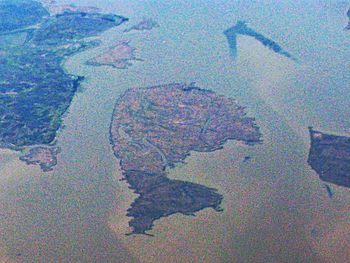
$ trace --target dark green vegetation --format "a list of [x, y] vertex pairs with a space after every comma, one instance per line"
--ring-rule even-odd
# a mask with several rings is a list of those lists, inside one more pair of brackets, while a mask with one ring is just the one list
[[182, 162], [189, 156], [191, 151], [204, 152], [210, 152], [222, 149], [227, 140], [238, 140], [250, 144], [259, 144], [261, 135], [253, 118], [247, 117], [243, 107], [239, 106], [236, 101], [217, 95], [211, 91], [199, 88], [191, 84], [169, 84], [154, 87], [130, 89], [119, 99], [116, 105], [111, 124], [110, 137], [115, 156], [120, 159], [120, 164], [125, 178], [131, 187], [139, 196], [132, 204], [127, 216], [133, 217], [129, 223], [134, 234], [144, 234], [151, 229], [155, 220], [177, 213], [192, 215], [196, 212], [209, 207], [219, 211], [221, 202], [223, 197], [214, 189], [198, 184], [167, 178], [167, 170]]
[[224, 33], [227, 38], [231, 54], [234, 58], [237, 56], [237, 36], [239, 35], [243, 35], [253, 37], [265, 46], [272, 50], [272, 51], [295, 61], [297, 60], [289, 53], [282, 48], [279, 44], [272, 40], [259, 33], [248, 27], [244, 21], [238, 21], [235, 26], [232, 27], [224, 31]]
[[311, 145], [308, 160], [308, 162], [310, 165], [317, 173], [323, 181], [331, 183], [350, 188], [350, 137], [331, 135], [319, 132], [309, 128], [311, 140]]
[[10, 0], [8, 1], [0, 1], [0, 33], [9, 32], [13, 30], [19, 29], [30, 26], [34, 25], [40, 22], [44, 16], [48, 16], [49, 14], [47, 10], [38, 2], [32, 1], [30, 0], [26, 1]]
[[[83, 38], [97, 35], [106, 30], [119, 25], [124, 22], [125, 18], [114, 15], [105, 15], [96, 13], [68, 12], [50, 17], [43, 17], [48, 14], [38, 2], [27, 1], [1, 2], [0, 21], [1, 19], [0, 45], [0, 145], [4, 147], [16, 147], [39, 144], [47, 144], [53, 141], [62, 121], [62, 115], [68, 108], [80, 82], [83, 77], [69, 75], [62, 69], [62, 63], [65, 58], [97, 44], [94, 42], [84, 42]], [[28, 29], [23, 28], [35, 24], [39, 25], [34, 28]], [[24, 16], [19, 19], [17, 15], [24, 13]], [[8, 31], [16, 29], [13, 33]]]

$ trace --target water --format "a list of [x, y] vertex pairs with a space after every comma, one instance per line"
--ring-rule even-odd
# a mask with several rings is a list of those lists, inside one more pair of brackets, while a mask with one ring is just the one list
[[[6, 151], [1, 151], [0, 210], [0, 252], [4, 255], [2, 261], [9, 260], [16, 262], [150, 262], [341, 262], [349, 253], [347, 236], [350, 231], [348, 226], [350, 190], [333, 186], [335, 196], [330, 200], [322, 184], [306, 162], [309, 142], [307, 126], [312, 125], [323, 130], [349, 135], [349, 55], [349, 33], [343, 31], [346, 21], [344, 6], [335, 1], [290, 1], [278, 4], [274, 1], [266, 1], [262, 4], [254, 1], [127, 1], [101, 1], [83, 0], [77, 4], [100, 6], [104, 11], [115, 12], [130, 18], [130, 23], [136, 23], [144, 17], [153, 17], [161, 27], [145, 32], [121, 33], [125, 26], [112, 30], [101, 36], [103, 46], [69, 58], [65, 65], [69, 73], [86, 76], [82, 93], [77, 94], [64, 121], [65, 127], [58, 136], [58, 144], [62, 149], [55, 172], [45, 174], [16, 160], [17, 154]], [[217, 188], [224, 195], [223, 214], [207, 209], [199, 212], [195, 218], [176, 215], [157, 221], [153, 230], [154, 238], [143, 236], [124, 236], [128, 232], [126, 210], [135, 197], [124, 182], [119, 182], [121, 171], [109, 145], [108, 130], [115, 101], [127, 88], [148, 86], [171, 82], [189, 82], [196, 81], [197, 85], [237, 99], [257, 121], [264, 135], [264, 144], [254, 147], [248, 147], [232, 142], [227, 144], [221, 152], [192, 154], [185, 165], [180, 165], [170, 172], [171, 177], [194, 182]], [[238, 38], [238, 56], [236, 62], [231, 59], [223, 31], [235, 24], [237, 20], [246, 20], [252, 28], [270, 37], [302, 61], [298, 65], [266, 49], [254, 40], [244, 37]], [[137, 62], [127, 70], [117, 70], [104, 67], [96, 68], [83, 65], [84, 61], [121, 39], [131, 40], [130, 45], [135, 46], [144, 62]], [[247, 163], [241, 162], [247, 154], [253, 158]]]

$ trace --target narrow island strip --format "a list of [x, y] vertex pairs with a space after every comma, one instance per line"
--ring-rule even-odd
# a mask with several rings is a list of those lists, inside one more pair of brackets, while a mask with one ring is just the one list
[[290, 59], [294, 61], [298, 60], [288, 52], [282, 48], [279, 44], [260, 33], [259, 33], [252, 29], [248, 27], [246, 22], [244, 21], [238, 21], [235, 26], [232, 27], [224, 31], [224, 33], [227, 39], [229, 46], [230, 52], [233, 58], [236, 59], [237, 55], [237, 39], [239, 35], [252, 37], [254, 38], [266, 47], [278, 54], [279, 54]]

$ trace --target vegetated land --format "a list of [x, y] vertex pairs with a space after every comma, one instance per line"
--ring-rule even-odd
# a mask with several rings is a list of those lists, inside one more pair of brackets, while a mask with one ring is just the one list
[[97, 42], [87, 42], [82, 39], [88, 37], [95, 36], [126, 21], [124, 17], [108, 14], [77, 12], [65, 12], [51, 17], [46, 9], [39, 3], [31, 0], [17, 1], [0, 1], [0, 109], [0, 145], [4, 147], [13, 148], [32, 145], [52, 143], [62, 122], [62, 116], [69, 106], [79, 84], [83, 77], [70, 75], [65, 72], [61, 65], [64, 59], [70, 56], [97, 44]]
[[173, 168], [176, 164], [184, 161], [191, 151], [206, 152], [220, 150], [227, 140], [236, 140], [252, 144], [260, 143], [261, 134], [253, 118], [247, 117], [243, 107], [239, 106], [234, 100], [217, 95], [211, 91], [199, 88], [192, 84], [168, 84], [159, 86], [127, 90], [116, 103], [110, 130], [110, 138], [115, 156], [119, 159], [125, 178], [131, 187], [139, 196], [132, 204], [127, 215], [133, 218], [129, 222], [133, 234], [144, 234], [151, 229], [155, 220], [176, 213], [191, 215], [200, 210], [209, 207], [219, 211], [222, 197], [215, 189], [197, 184], [168, 178], [166, 169]]
[[9, 0], [5, 1], [0, 1], [0, 33], [8, 32], [30, 26], [34, 25], [42, 21], [43, 17], [48, 15], [48, 11], [38, 2], [29, 0], [28, 1], [20, 0]]
[[323, 133], [319, 131], [315, 131], [310, 127], [309, 129], [311, 141], [311, 144], [309, 153], [308, 162], [312, 168], [316, 171], [319, 176], [321, 180], [338, 185], [346, 187], [350, 187], [350, 137], [332, 135]]
[[228, 41], [229, 46], [231, 54], [234, 58], [237, 56], [237, 37], [240, 35], [252, 37], [254, 38], [262, 44], [276, 53], [286, 57], [295, 61], [297, 60], [297, 59], [293, 57], [290, 53], [284, 50], [279, 44], [274, 41], [255, 31], [247, 26], [246, 22], [242, 21], [238, 21], [235, 26], [232, 27], [224, 31], [224, 33]]

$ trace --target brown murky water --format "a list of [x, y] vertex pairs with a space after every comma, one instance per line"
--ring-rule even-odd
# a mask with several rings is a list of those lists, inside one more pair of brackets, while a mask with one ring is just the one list
[[[102, 9], [130, 17], [130, 23], [137, 22], [144, 17], [153, 17], [161, 26], [151, 31], [122, 34], [123, 27], [114, 29], [101, 36], [102, 46], [70, 58], [64, 66], [71, 74], [86, 75], [82, 93], [77, 94], [65, 119], [65, 127], [58, 136], [58, 144], [62, 149], [57, 167], [52, 173], [44, 173], [17, 160], [17, 154], [6, 151], [0, 151], [0, 262], [11, 262], [340, 262], [349, 257], [349, 226], [350, 190], [332, 186], [336, 196], [329, 200], [323, 185], [306, 163], [308, 147], [307, 125], [313, 125], [329, 130], [346, 133], [350, 125], [338, 116], [330, 122], [326, 109], [316, 110], [309, 93], [301, 88], [312, 80], [315, 85], [336, 77], [330, 71], [328, 77], [316, 74], [326, 65], [312, 59], [315, 47], [301, 39], [304, 49], [294, 44], [298, 34], [305, 38], [312, 30], [311, 25], [323, 10], [317, 10], [308, 18], [304, 18], [304, 11], [298, 11], [299, 2], [292, 10], [301, 21], [289, 35], [282, 30], [285, 24], [295, 22], [292, 18], [283, 16], [283, 9], [292, 7], [288, 3], [274, 6], [273, 2], [262, 5], [238, 1], [165, 1], [161, 3], [150, 1], [102, 1], [98, 2], [85, 0], [75, 4], [99, 5]], [[170, 177], [194, 182], [217, 188], [224, 196], [222, 214], [206, 208], [194, 217], [176, 215], [157, 221], [151, 233], [156, 236], [124, 236], [128, 231], [126, 210], [135, 197], [124, 182], [120, 182], [121, 172], [109, 144], [108, 135], [109, 125], [115, 100], [129, 87], [148, 86], [162, 83], [196, 81], [198, 85], [238, 99], [247, 109], [250, 115], [256, 117], [264, 135], [264, 144], [252, 148], [230, 141], [223, 150], [211, 153], [193, 153], [183, 164], [170, 171]], [[288, 50], [310, 61], [296, 64], [278, 56], [250, 39], [240, 38], [237, 62], [232, 61], [223, 32], [240, 18], [249, 19], [252, 26], [285, 43]], [[144, 62], [137, 62], [127, 70], [118, 70], [104, 67], [96, 68], [82, 65], [86, 60], [119, 40], [131, 40], [130, 45], [135, 46]], [[324, 36], [317, 35], [321, 58], [335, 57], [330, 64], [348, 66], [340, 57], [350, 50], [340, 46], [349, 43], [340, 36], [334, 40], [341, 53], [324, 51]], [[322, 29], [342, 27], [340, 19], [333, 22], [323, 22]], [[309, 12], [314, 5], [306, 4], [304, 8]], [[244, 156], [250, 156], [251, 160], [243, 162]], [[344, 76], [337, 85], [344, 85]], [[269, 15], [275, 7], [274, 17]]]

